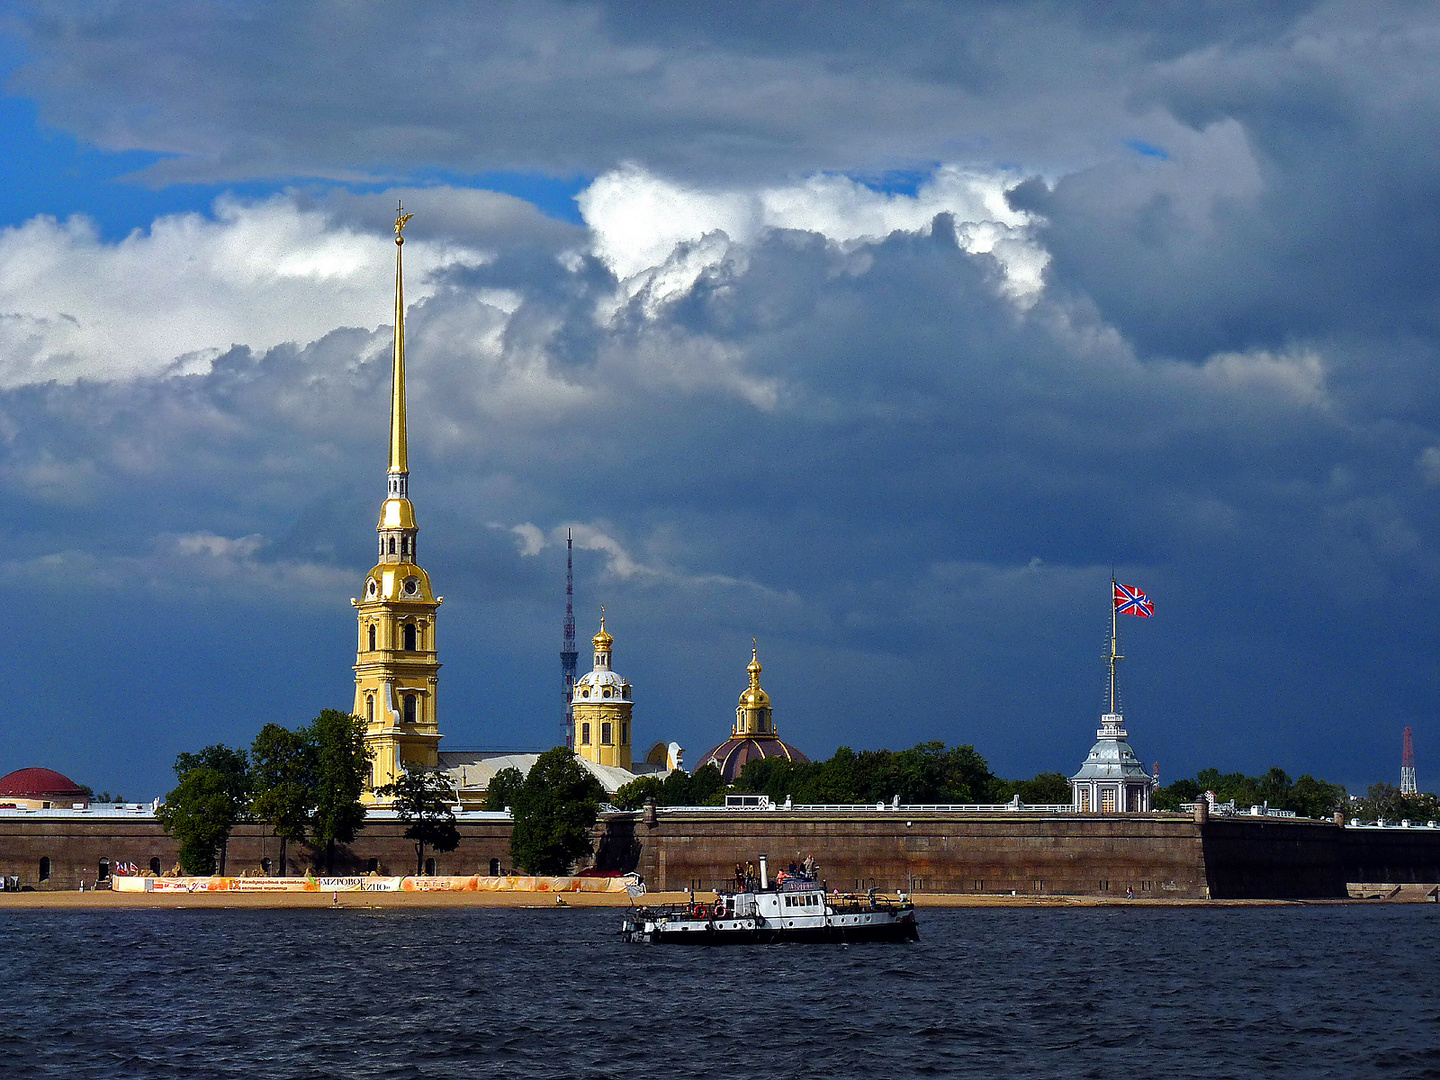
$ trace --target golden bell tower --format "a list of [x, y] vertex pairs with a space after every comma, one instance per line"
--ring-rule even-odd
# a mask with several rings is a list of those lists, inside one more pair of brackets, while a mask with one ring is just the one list
[[372, 752], [371, 781], [362, 801], [375, 802], [374, 790], [394, 780], [408, 764], [432, 768], [438, 765], [437, 685], [436, 614], [443, 597], [435, 597], [426, 571], [418, 565], [416, 519], [408, 493], [408, 466], [405, 383], [403, 269], [403, 230], [410, 217], [398, 205], [395, 229], [397, 249], [389, 454], [387, 493], [378, 522], [379, 561], [366, 577], [362, 599], [351, 599], [358, 614], [355, 714], [365, 721], [365, 742]]
[[596, 764], [631, 769], [633, 761], [631, 726], [633, 705], [631, 685], [611, 669], [612, 636], [607, 632], [602, 608], [600, 629], [593, 639], [594, 668], [575, 683], [572, 699], [575, 738], [574, 753]]

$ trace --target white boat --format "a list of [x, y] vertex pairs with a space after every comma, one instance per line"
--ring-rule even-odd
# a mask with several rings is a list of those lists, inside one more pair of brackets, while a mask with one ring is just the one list
[[786, 942], [847, 942], [919, 940], [914, 907], [905, 893], [882, 894], [872, 890], [862, 894], [829, 893], [816, 880], [799, 875], [784, 877], [771, 886], [765, 856], [760, 857], [760, 878], [757, 887], [718, 892], [714, 903], [697, 902], [632, 908], [623, 920], [622, 933], [628, 942], [675, 942], [704, 945]]

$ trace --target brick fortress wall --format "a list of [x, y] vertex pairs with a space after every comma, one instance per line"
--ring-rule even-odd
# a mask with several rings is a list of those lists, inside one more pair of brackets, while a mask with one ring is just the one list
[[[115, 817], [47, 817], [32, 816], [0, 818], [0, 874], [18, 877], [22, 883], [43, 890], [75, 890], [82, 880], [89, 886], [96, 881], [101, 860], [132, 862], [146, 872], [155, 858], [166, 872], [178, 863], [178, 846], [148, 814], [130, 819]], [[403, 837], [403, 826], [395, 821], [370, 820], [353, 844], [336, 846], [334, 872], [339, 875], [367, 873], [373, 858], [380, 874], [405, 875], [415, 872], [416, 857], [413, 842]], [[434, 857], [436, 874], [489, 874], [492, 859], [508, 870], [510, 822], [498, 821], [458, 823], [463, 841], [454, 853], [426, 851], [426, 858]], [[271, 872], [279, 874], [279, 841], [261, 825], [239, 825], [228, 843], [226, 873], [237, 876], [247, 871], [260, 872], [263, 858], [271, 860]], [[296, 876], [323, 866], [324, 850], [293, 842], [287, 846], [288, 875]], [[39, 881], [41, 859], [49, 858], [50, 877]]]
[[[1181, 814], [1054, 816], [897, 810], [840, 812], [671, 810], [609, 815], [596, 825], [597, 861], [602, 869], [643, 873], [651, 889], [710, 888], [733, 881], [735, 863], [755, 862], [763, 852], [776, 870], [811, 855], [831, 888], [994, 894], [1124, 895], [1128, 886], [1138, 897], [1309, 898], [1345, 896], [1345, 882], [1440, 882], [1440, 829], [1342, 829], [1330, 823], [1281, 819], [1213, 818], [1203, 825]], [[148, 814], [126, 818], [35, 814], [0, 817], [0, 872], [39, 889], [72, 889], [95, 880], [101, 858], [148, 868], [153, 857], [167, 870], [177, 862], [176, 845]], [[382, 874], [412, 873], [415, 852], [398, 821], [371, 820], [354, 844], [337, 846], [335, 869], [338, 874], [366, 873], [373, 858]], [[460, 819], [461, 846], [452, 853], [431, 853], [437, 874], [489, 874], [493, 864], [509, 870], [509, 822]], [[259, 825], [239, 825], [228, 846], [227, 873], [257, 872], [266, 857], [275, 871], [280, 844]], [[289, 873], [299, 875], [320, 865], [324, 854], [307, 844], [291, 844], [288, 851]], [[50, 858], [50, 878], [38, 881], [40, 859]]]

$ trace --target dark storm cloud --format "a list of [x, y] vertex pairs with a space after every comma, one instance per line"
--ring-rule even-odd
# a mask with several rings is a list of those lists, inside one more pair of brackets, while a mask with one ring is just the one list
[[1060, 179], [1051, 192], [1034, 182], [1017, 194], [1016, 204], [1044, 213], [1050, 222], [1040, 235], [1052, 255], [1051, 282], [1095, 300], [1104, 316], [1144, 352], [1198, 359], [1218, 350], [1257, 347], [1279, 348], [1314, 337], [1360, 333], [1391, 339], [1437, 331], [1439, 278], [1433, 253], [1440, 242], [1440, 166], [1430, 149], [1440, 137], [1440, 86], [1433, 74], [1440, 59], [1440, 19], [1433, 10], [1416, 7], [1403, 22], [1317, 18], [1303, 32], [1199, 52], [1155, 68], [1137, 86], [1137, 102], [1159, 105], [1193, 131], [1194, 142], [1162, 163], [1136, 159], [1110, 161]]
[[508, 169], [593, 174], [632, 158], [671, 175], [749, 177], [826, 169], [876, 171], [946, 160], [1021, 161], [1032, 167], [1066, 167], [1113, 151], [1122, 139], [1166, 130], [1126, 102], [1136, 75], [1183, 54], [1285, 31], [1310, 5], [1169, 5], [975, 4], [668, 5], [517, 3], [379, 7], [333, 2], [308, 5], [118, 4], [83, 11], [61, 4], [12, 22], [29, 52], [14, 86], [40, 99], [45, 119], [109, 149], [144, 149], [169, 156], [149, 171], [153, 180], [307, 176], [343, 179], [410, 176], [416, 163], [462, 176]]
[[[644, 689], [645, 738], [673, 737], [697, 752], [720, 737], [751, 634], [760, 635], [788, 737], [815, 750], [929, 738], [975, 742], [1007, 773], [1073, 768], [1093, 720], [1108, 567], [1113, 559], [1162, 602], [1156, 622], [1132, 629], [1131, 722], [1142, 750], [1184, 762], [1210, 760], [1204, 738], [1243, 713], [1253, 761], [1344, 776], [1340, 758], [1302, 749], [1342, 737], [1375, 698], [1384, 672], [1356, 654], [1417, 663], [1440, 643], [1424, 614], [1438, 590], [1433, 493], [1416, 467], [1426, 440], [1328, 394], [1325, 365], [1305, 354], [1236, 353], [1198, 364], [1140, 357], [1087, 306], [1048, 296], [1024, 311], [1002, 295], [996, 262], [960, 251], [944, 218], [931, 229], [843, 249], [811, 233], [773, 230], [669, 300], [598, 316], [615, 282], [591, 261], [506, 251], [484, 267], [457, 270], [410, 314], [413, 465], [425, 560], [447, 602], [447, 730], [457, 743], [546, 742], [551, 727], [560, 566], [554, 530], [581, 525], [581, 616], [606, 602], [623, 628], [623, 671]], [[335, 657], [290, 673], [298, 701], [343, 705], [352, 632], [346, 599], [370, 557], [370, 523], [380, 495], [387, 364], [384, 332], [340, 331], [309, 347], [230, 353], [206, 376], [17, 390], [6, 395], [12, 581], [63, 568], [97, 608], [144, 598], [172, 619], [212, 602], [224, 624], [289, 613], [271, 634], [278, 652]], [[1429, 684], [1422, 678], [1384, 686], [1386, 717], [1419, 716]], [[239, 693], [250, 672], [211, 669], [178, 697]], [[233, 741], [248, 738], [254, 719], [242, 710], [215, 730]], [[79, 503], [57, 508], [45, 495], [67, 471], [90, 482], [57, 484]], [[523, 525], [553, 540], [528, 557], [512, 530]], [[519, 297], [508, 316], [482, 299], [497, 290]], [[120, 707], [116, 722], [141, 733], [147, 720]], [[176, 749], [202, 736], [182, 723]]]
[[[611, 173], [613, 189], [686, 174], [700, 194], [772, 187], [822, 167], [860, 175], [930, 160], [1016, 165], [1012, 202], [1042, 216], [1027, 228], [1051, 256], [1044, 291], [1015, 298], [1002, 256], [962, 251], [952, 217], [864, 239], [773, 227], [727, 237], [682, 190], [679, 217], [699, 223], [650, 278], [618, 281], [597, 236], [633, 255], [654, 237], [626, 234], [623, 213], [586, 233], [488, 193], [443, 192], [414, 224], [416, 239], [485, 253], [436, 270], [410, 316], [413, 469], [425, 560], [443, 594], [446, 733], [456, 745], [554, 741], [562, 529], [576, 527], [583, 635], [599, 602], [611, 607], [619, 666], [641, 691], [636, 730], [702, 751], [725, 733], [754, 633], [783, 733], [809, 751], [940, 739], [974, 743], [1008, 774], [1076, 767], [1094, 729], [1111, 564], [1157, 599], [1157, 619], [1127, 626], [1129, 723], [1138, 750], [1174, 775], [1204, 766], [1317, 772], [1354, 785], [1393, 774], [1395, 731], [1432, 731], [1440, 574], [1440, 344], [1436, 331], [1436, 18], [1426, 5], [1137, 5], [827, 5], [794, 9], [539, 5], [394, 11], [354, 5], [61, 9], [22, 24], [30, 57], [17, 78], [52, 121], [108, 146], [169, 152], [150, 178], [405, 175], [525, 169]], [[388, 335], [368, 328], [264, 350], [231, 349], [206, 375], [19, 387], [0, 393], [7, 575], [18, 591], [52, 579], [70, 591], [48, 618], [84, 675], [42, 707], [61, 734], [102, 701], [155, 791], [168, 753], [213, 739], [248, 740], [259, 721], [248, 703], [216, 719], [213, 702], [252, 702], [258, 671], [302, 715], [349, 701], [350, 594], [368, 562], [383, 461]], [[363, 233], [394, 208], [385, 196], [313, 191], [292, 197]], [[186, 685], [152, 686], [169, 647], [183, 654]], [[142, 610], [137, 656], [113, 657]]]

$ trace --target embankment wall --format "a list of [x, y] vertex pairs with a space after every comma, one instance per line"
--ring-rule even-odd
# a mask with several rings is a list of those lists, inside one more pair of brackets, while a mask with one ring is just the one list
[[[734, 867], [767, 854], [774, 870], [811, 855], [831, 888], [991, 894], [1125, 895], [1216, 899], [1343, 897], [1347, 882], [1440, 882], [1440, 829], [1346, 829], [1330, 823], [1267, 818], [1213, 818], [1203, 825], [1181, 814], [1093, 815], [914, 811], [732, 811], [677, 808], [608, 815], [596, 826], [597, 862], [603, 870], [641, 871], [652, 889], [711, 888], [733, 882]], [[35, 815], [0, 815], [0, 873], [41, 890], [68, 890], [96, 881], [101, 859], [169, 869], [177, 863], [177, 847], [151, 816]], [[372, 819], [353, 844], [336, 846], [335, 873], [383, 873], [413, 873], [415, 852], [399, 821]], [[450, 853], [427, 852], [439, 874], [469, 875], [510, 868], [510, 823], [504, 819], [462, 820], [460, 848]], [[229, 874], [278, 870], [279, 842], [259, 825], [241, 825], [232, 836], [226, 857]], [[286, 872], [296, 875], [321, 867], [324, 852], [306, 844], [290, 844]], [[41, 859], [48, 860], [49, 877], [40, 879]]]
[[[96, 882], [102, 858], [111, 865], [130, 861], [146, 872], [156, 858], [164, 871], [178, 863], [178, 846], [149, 814], [132, 818], [67, 816], [44, 817], [38, 814], [0, 818], [0, 875], [19, 877], [22, 884], [41, 890], [71, 890]], [[397, 821], [370, 820], [352, 845], [336, 845], [333, 868], [336, 874], [364, 874], [373, 866], [382, 875], [414, 873], [416, 862], [415, 844], [403, 836], [404, 826]], [[453, 853], [426, 851], [435, 861], [435, 873], [443, 875], [489, 873], [492, 858], [503, 868], [509, 868], [509, 821], [460, 822], [461, 846]], [[238, 825], [227, 847], [226, 870], [231, 875], [260, 871], [267, 859], [272, 872], [279, 874], [279, 841], [261, 825]], [[323, 865], [324, 849], [291, 842], [286, 851], [286, 875], [299, 875]], [[48, 860], [48, 878], [41, 879], [42, 860]]]

